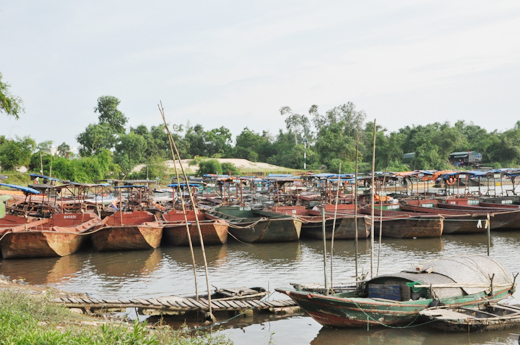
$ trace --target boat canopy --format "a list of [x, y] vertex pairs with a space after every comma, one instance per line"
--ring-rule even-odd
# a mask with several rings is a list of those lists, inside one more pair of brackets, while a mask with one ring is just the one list
[[[462, 289], [468, 294], [472, 294], [484, 291], [489, 292], [491, 289], [491, 278], [494, 274], [493, 283], [501, 285], [509, 284], [513, 285], [512, 276], [502, 264], [491, 258], [486, 256], [454, 256], [437, 259], [424, 264], [422, 272], [427, 270], [433, 273], [440, 274], [450, 278], [457, 283], [467, 285]], [[470, 287], [471, 284], [490, 285], [486, 288], [478, 287]], [[404, 271], [410, 273], [417, 272], [416, 267], [409, 271]]]
[[[167, 187], [175, 187], [175, 188], [179, 186], [182, 187], [186, 187], [187, 185], [186, 183], [182, 183], [178, 184], [179, 183], [175, 183], [167, 185]], [[192, 187], [199, 187], [200, 185], [201, 184], [194, 183], [190, 183], [189, 186]]]
[[41, 194], [40, 193], [39, 191], [29, 187], [27, 187], [16, 185], [0, 183], [0, 186], [8, 187], [10, 188], [19, 190], [25, 193], [37, 194]]
[[44, 179], [51, 181], [54, 181], [61, 182], [61, 180], [56, 178], [43, 175], [39, 174], [32, 173], [28, 175], [32, 178], [36, 178], [36, 177]]

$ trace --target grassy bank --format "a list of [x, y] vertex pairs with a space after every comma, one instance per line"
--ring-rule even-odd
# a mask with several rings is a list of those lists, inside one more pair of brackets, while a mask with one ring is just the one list
[[51, 298], [50, 294], [31, 294], [25, 291], [8, 290], [0, 292], [0, 343], [8, 345], [44, 344], [46, 345], [55, 344], [59, 345], [63, 344], [80, 345], [86, 344], [153, 345], [173, 344], [178, 345], [221, 344], [233, 344], [228, 338], [221, 334], [189, 334], [185, 332], [172, 330], [168, 327], [161, 327], [157, 329], [148, 329], [145, 324], [135, 322], [131, 324], [105, 321], [97, 318], [71, 313], [66, 307], [48, 302]]

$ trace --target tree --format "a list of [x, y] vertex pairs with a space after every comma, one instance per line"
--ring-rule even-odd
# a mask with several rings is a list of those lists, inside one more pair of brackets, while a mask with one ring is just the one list
[[197, 172], [197, 176], [202, 176], [206, 174], [218, 174], [218, 175], [222, 174], [223, 170], [221, 165], [217, 159], [211, 159], [207, 160], [202, 160], [199, 164], [199, 168]]
[[67, 158], [71, 156], [72, 154], [71, 147], [67, 144], [64, 142], [58, 146], [57, 151], [58, 156], [61, 157]]
[[2, 169], [9, 170], [13, 170], [18, 168], [22, 166], [27, 166], [30, 162], [31, 156], [36, 146], [35, 141], [29, 137], [24, 137], [22, 138], [16, 137], [16, 140], [6, 140], [5, 137], [0, 137], [1, 141], [0, 150], [0, 164], [2, 167]]
[[76, 138], [80, 145], [79, 152], [81, 156], [91, 156], [95, 155], [101, 151], [106, 149], [110, 150], [114, 147], [118, 140], [117, 134], [112, 130], [111, 126], [107, 123], [103, 123], [101, 124], [89, 124], [83, 133], [80, 133]]
[[19, 114], [24, 113], [23, 103], [22, 99], [18, 97], [11, 94], [9, 88], [10, 90], [11, 85], [5, 82], [2, 82], [2, 75], [0, 72], [0, 113], [5, 112], [7, 115], [12, 116], [16, 119], [19, 119]]
[[95, 112], [100, 113], [98, 118], [100, 124], [107, 124], [117, 133], [125, 133], [125, 126], [128, 122], [128, 118], [120, 111], [117, 108], [121, 101], [117, 98], [113, 96], [100, 96], [97, 101], [98, 105], [94, 109]]
[[124, 134], [120, 135], [120, 142], [116, 145], [115, 156], [115, 160], [117, 164], [121, 167], [122, 172], [126, 175], [139, 163], [143, 162], [146, 148], [147, 144], [145, 139], [141, 136], [132, 132], [128, 134]]

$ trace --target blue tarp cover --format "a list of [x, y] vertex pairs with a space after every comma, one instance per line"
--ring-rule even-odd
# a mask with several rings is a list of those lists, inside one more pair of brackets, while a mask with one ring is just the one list
[[[200, 185], [201, 184], [194, 183], [190, 183], [189, 186], [192, 187], [199, 187]], [[172, 184], [170, 184], [166, 187], [178, 187], [178, 184], [176, 183]], [[185, 183], [181, 183], [180, 185], [181, 187], [185, 187], [188, 185]]]
[[40, 192], [34, 189], [33, 188], [16, 185], [15, 185], [0, 183], [0, 187], [1, 186], [7, 187], [19, 190], [25, 192], [35, 194], [40, 194]]
[[50, 177], [43, 175], [31, 173], [30, 176], [31, 178], [35, 178], [37, 177], [45, 179], [52, 181], [56, 181], [61, 182], [61, 180], [56, 178]]

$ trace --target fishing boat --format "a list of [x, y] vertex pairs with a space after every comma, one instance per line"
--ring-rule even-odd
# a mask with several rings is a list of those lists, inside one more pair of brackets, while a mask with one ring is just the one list
[[463, 308], [465, 307], [449, 308], [441, 307], [424, 310], [420, 312], [420, 316], [427, 322], [430, 327], [450, 332], [478, 332], [494, 330], [502, 330], [520, 326], [520, 306], [510, 305], [504, 305], [496, 303], [487, 303], [477, 308]]
[[372, 279], [357, 283], [357, 289], [351, 292], [332, 294], [293, 289], [275, 289], [277, 291], [287, 295], [292, 299], [315, 320], [326, 327], [337, 327], [400, 326], [410, 325], [418, 320], [420, 311], [440, 304], [449, 307], [469, 307], [491, 301], [498, 301], [511, 295], [515, 290], [515, 281], [503, 266], [493, 259], [485, 256], [456, 256], [437, 259], [397, 273], [377, 276]]
[[[187, 233], [185, 217], [183, 212], [172, 210], [167, 213], [162, 215], [163, 235], [167, 241], [171, 244], [179, 246], [185, 246], [189, 245], [189, 241]], [[228, 237], [228, 223], [222, 219], [210, 219], [203, 213], [198, 212], [198, 218], [201, 232], [203, 237], [204, 245], [213, 245], [226, 244]], [[195, 211], [191, 210], [186, 210], [186, 216], [188, 223], [189, 233], [193, 244], [200, 245], [200, 238], [195, 216]]]
[[[321, 212], [321, 208], [308, 209], [304, 206], [273, 206], [275, 207], [263, 209], [266, 211], [292, 216], [297, 218], [302, 221], [301, 232], [302, 237], [321, 239], [323, 238], [323, 217]], [[355, 214], [348, 214], [337, 213], [334, 234], [334, 240], [355, 239]], [[335, 205], [326, 205], [325, 226], [325, 233], [326, 239], [331, 239], [334, 225], [334, 211], [326, 207]], [[365, 215], [358, 216], [357, 230], [358, 234], [358, 238], [366, 238], [370, 235], [365, 226]], [[339, 210], [346, 210], [345, 206], [352, 206], [354, 205], [338, 204]]]
[[215, 210], [206, 212], [207, 217], [211, 219], [222, 219], [226, 221], [230, 224], [229, 231], [233, 237], [241, 241], [253, 243], [298, 241], [300, 236], [302, 221], [296, 218], [281, 214], [265, 211], [253, 210], [249, 207], [217, 207]]
[[55, 214], [50, 218], [24, 223], [20, 223], [13, 226], [4, 228], [0, 224], [0, 232], [2, 235], [0, 242], [0, 247], [3, 258], [22, 258], [45, 257], [65, 256], [76, 252], [87, 237], [90, 230], [94, 228], [101, 220], [93, 213], [80, 213], [78, 214]]
[[139, 211], [123, 212], [119, 211], [101, 220], [93, 230], [91, 237], [94, 248], [99, 251], [135, 250], [138, 249], [154, 249], [159, 246], [162, 238], [163, 229], [163, 225], [159, 223], [155, 215], [146, 211]]
[[449, 199], [443, 203], [438, 203], [438, 207], [446, 209], [462, 211], [469, 213], [485, 213], [490, 215], [491, 219], [491, 230], [518, 229], [520, 222], [520, 209], [506, 209], [502, 207], [485, 207], [475, 204], [471, 205], [461, 204]]
[[[442, 215], [428, 214], [423, 215], [399, 211], [374, 209], [374, 234], [379, 236], [380, 222], [382, 226], [382, 236], [396, 238], [418, 238], [439, 237], [443, 234], [444, 218]], [[372, 217], [367, 217], [365, 221], [367, 228], [371, 228], [372, 221]], [[360, 212], [367, 215], [371, 214], [371, 209], [367, 208], [362, 208]]]
[[443, 234], [466, 234], [486, 232], [487, 230], [485, 224], [487, 217], [486, 213], [467, 212], [436, 207], [438, 204], [438, 200], [432, 200], [407, 200], [400, 205], [401, 211], [412, 212], [422, 214], [429, 214], [440, 215], [444, 217], [443, 226]]

